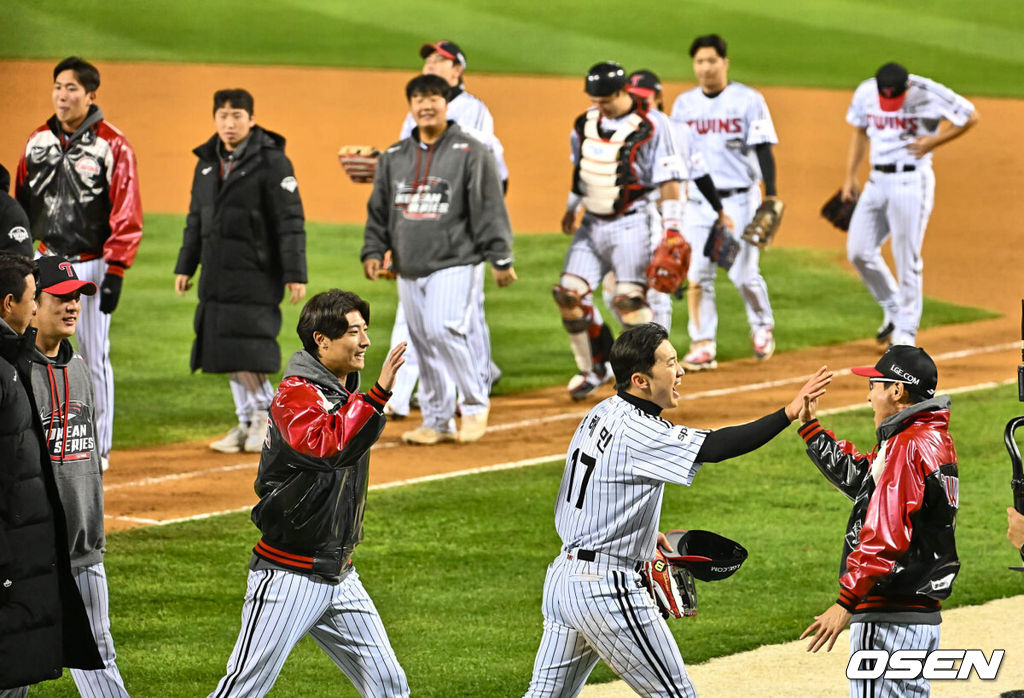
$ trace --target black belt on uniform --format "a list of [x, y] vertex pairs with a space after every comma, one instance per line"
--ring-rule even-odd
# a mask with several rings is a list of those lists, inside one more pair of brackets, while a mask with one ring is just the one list
[[591, 550], [585, 550], [581, 549], [577, 551], [577, 558], [580, 560], [590, 562], [594, 562], [596, 558], [596, 552]]
[[916, 170], [916, 165], [910, 164], [899, 165], [893, 164], [886, 164], [882, 165], [873, 165], [873, 170], [885, 173], [912, 172]]
[[726, 189], [721, 189], [715, 190], [720, 198], [727, 198], [734, 195], [748, 192], [750, 188], [749, 186], [744, 188]]

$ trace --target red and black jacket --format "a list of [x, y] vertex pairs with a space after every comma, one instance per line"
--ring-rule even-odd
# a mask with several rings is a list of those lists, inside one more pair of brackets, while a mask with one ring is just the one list
[[384, 428], [386, 419], [381, 411], [391, 395], [376, 385], [366, 394], [357, 392], [358, 374], [350, 374], [346, 386], [304, 349], [291, 358], [270, 409], [269, 429], [262, 451], [255, 488], [260, 500], [250, 516], [264, 536], [253, 550], [256, 556], [279, 567], [336, 580], [350, 566], [350, 555], [362, 538], [368, 479], [369, 450]]
[[958, 468], [955, 447], [948, 432], [950, 399], [945, 395], [913, 405], [884, 421], [877, 430], [878, 443], [870, 454], [860, 454], [851, 442], [839, 441], [815, 419], [799, 428], [807, 446], [808, 455], [829, 481], [854, 502], [846, 532], [840, 572], [840, 594], [837, 603], [856, 614], [905, 612], [936, 613], [942, 600], [948, 597], [960, 567], [955, 544], [955, 528], [958, 505]]
[[103, 119], [102, 111], [93, 104], [83, 124], [70, 136], [64, 133], [54, 116], [32, 133], [19, 162], [16, 179], [16, 198], [28, 215], [33, 237], [54, 252], [75, 262], [102, 257], [116, 268], [125, 269], [132, 265], [141, 239], [143, 222], [136, 159], [131, 146], [123, 134]]

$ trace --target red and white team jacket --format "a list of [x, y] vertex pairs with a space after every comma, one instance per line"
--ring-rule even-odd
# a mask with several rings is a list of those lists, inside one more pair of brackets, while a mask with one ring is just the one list
[[904, 612], [937, 613], [941, 601], [949, 596], [960, 566], [955, 545], [955, 522], [958, 505], [958, 469], [955, 447], [948, 432], [950, 397], [940, 396], [916, 404], [885, 420], [877, 429], [878, 443], [869, 455], [860, 454], [851, 442], [839, 441], [815, 419], [801, 426], [800, 433], [807, 444], [807, 454], [829, 481], [854, 502], [845, 537], [840, 576], [840, 594], [837, 602], [855, 614]]

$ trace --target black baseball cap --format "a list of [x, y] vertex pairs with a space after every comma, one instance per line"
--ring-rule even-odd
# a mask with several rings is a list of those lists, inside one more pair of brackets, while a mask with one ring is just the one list
[[61, 296], [76, 292], [80, 292], [85, 295], [93, 295], [98, 291], [95, 282], [79, 279], [72, 263], [63, 257], [56, 255], [44, 255], [36, 260], [39, 270], [39, 278], [38, 289], [52, 295]]
[[875, 75], [879, 99], [880, 108], [884, 111], [897, 111], [902, 107], [906, 97], [909, 75], [907, 70], [901, 65], [893, 61], [880, 67]]
[[439, 53], [446, 58], [459, 63], [465, 70], [467, 62], [464, 54], [458, 45], [453, 42], [447, 40], [443, 40], [436, 43], [426, 43], [422, 44], [419, 51], [421, 58], [425, 59], [435, 52]]
[[866, 366], [851, 368], [852, 373], [870, 378], [882, 378], [896, 382], [904, 383], [913, 394], [926, 398], [934, 397], [937, 384], [937, 371], [934, 361], [922, 348], [905, 345], [892, 345], [883, 355], [874, 367]]
[[627, 87], [627, 91], [636, 96], [646, 99], [653, 97], [662, 90], [662, 86], [659, 77], [651, 71], [647, 70], [638, 70], [630, 74], [627, 79], [628, 83]]

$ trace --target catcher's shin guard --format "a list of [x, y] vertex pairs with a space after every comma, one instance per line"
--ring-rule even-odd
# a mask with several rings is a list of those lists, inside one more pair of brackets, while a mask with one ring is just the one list
[[624, 325], [628, 328], [653, 321], [653, 312], [646, 300], [644, 287], [631, 283], [617, 283], [616, 288], [617, 293], [612, 300], [612, 305]]

